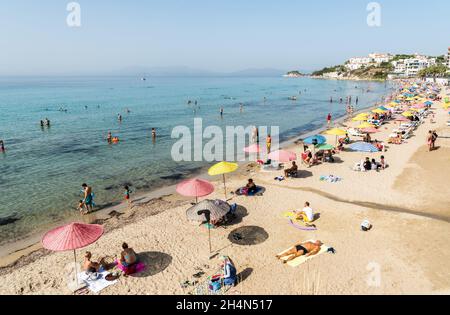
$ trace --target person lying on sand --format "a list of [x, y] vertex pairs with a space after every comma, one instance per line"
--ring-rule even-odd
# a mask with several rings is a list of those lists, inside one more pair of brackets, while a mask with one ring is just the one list
[[[299, 243], [295, 245], [287, 251], [284, 253], [280, 255], [276, 255], [277, 260], [278, 259], [283, 260], [283, 263], [287, 263], [289, 261], [293, 260], [298, 257], [303, 256], [303, 255], [307, 257], [312, 256], [320, 252], [321, 248], [323, 244], [321, 241], [317, 240], [316, 242], [307, 242]], [[287, 258], [288, 259], [283, 259], [283, 258]]]
[[284, 170], [285, 177], [290, 177], [288, 176], [296, 175], [298, 171], [298, 167], [295, 161], [292, 162], [292, 167]]

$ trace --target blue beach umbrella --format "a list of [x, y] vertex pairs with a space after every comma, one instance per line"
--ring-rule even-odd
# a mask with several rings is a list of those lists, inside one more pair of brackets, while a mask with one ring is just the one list
[[388, 109], [386, 107], [382, 106], [381, 106], [378, 108], [384, 111], [388, 111]]
[[428, 105], [433, 105], [433, 102], [429, 101], [427, 101], [423, 104]]
[[320, 135], [316, 135], [309, 137], [303, 140], [304, 143], [309, 144], [321, 144], [326, 143], [326, 138], [324, 136]]
[[351, 150], [361, 152], [377, 152], [379, 151], [378, 148], [373, 145], [369, 143], [363, 142], [358, 142], [354, 143], [349, 145], [351, 146], [349, 146]]

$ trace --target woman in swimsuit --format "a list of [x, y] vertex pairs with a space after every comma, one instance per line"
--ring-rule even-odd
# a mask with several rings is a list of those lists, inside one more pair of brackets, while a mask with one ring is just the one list
[[[322, 242], [318, 240], [319, 241], [313, 242], [309, 242], [299, 243], [295, 245], [288, 250], [284, 253], [280, 255], [276, 255], [276, 258], [282, 260], [284, 264], [285, 263], [294, 259], [303, 255], [307, 257], [317, 254], [321, 249]], [[287, 259], [282, 259], [285, 258]]]
[[121, 253], [120, 264], [125, 267], [128, 267], [136, 263], [137, 261], [137, 256], [135, 252], [132, 248], [129, 248], [127, 243], [123, 243], [122, 246], [123, 251]]

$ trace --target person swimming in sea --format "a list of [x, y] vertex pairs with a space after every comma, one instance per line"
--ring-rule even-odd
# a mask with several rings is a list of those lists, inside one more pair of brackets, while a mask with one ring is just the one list
[[109, 145], [110, 144], [112, 143], [112, 134], [109, 130], [107, 137], [107, 141]]
[[4, 153], [6, 150], [4, 145], [4, 141], [2, 140], [0, 140], [0, 152]]

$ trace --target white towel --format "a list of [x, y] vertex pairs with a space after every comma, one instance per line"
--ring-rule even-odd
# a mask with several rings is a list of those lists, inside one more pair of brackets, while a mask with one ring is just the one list
[[109, 286], [114, 284], [119, 280], [109, 281], [105, 280], [106, 275], [110, 274], [109, 273], [108, 271], [105, 271], [101, 273], [98, 273], [98, 279], [94, 280], [89, 279], [89, 275], [84, 272], [78, 273], [78, 277], [79, 281], [85, 283], [92, 292], [97, 293]]

